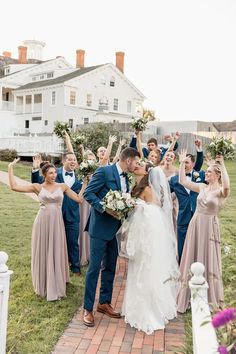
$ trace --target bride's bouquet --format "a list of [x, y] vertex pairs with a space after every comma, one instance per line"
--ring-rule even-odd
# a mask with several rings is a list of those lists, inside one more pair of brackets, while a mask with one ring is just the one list
[[123, 221], [134, 208], [136, 204], [136, 199], [132, 197], [130, 193], [124, 193], [120, 191], [116, 191], [110, 190], [106, 195], [101, 203], [103, 206], [104, 210], [109, 209], [114, 212], [117, 216], [117, 220], [118, 219]]
[[89, 175], [92, 175], [96, 170], [99, 166], [96, 161], [90, 160], [84, 160], [80, 163], [78, 171], [78, 178], [83, 179]]
[[57, 121], [54, 123], [54, 128], [53, 132], [58, 136], [56, 137], [63, 138], [64, 136], [64, 132], [66, 131], [70, 136], [70, 131], [69, 124], [67, 122], [63, 122]]
[[235, 148], [233, 144], [232, 143], [231, 139], [227, 139], [223, 137], [219, 138], [215, 137], [213, 137], [212, 141], [210, 144], [206, 145], [206, 151], [209, 152], [212, 158], [215, 159], [217, 155], [221, 155], [225, 158], [223, 159], [233, 159], [235, 156]]
[[151, 121], [154, 121], [155, 119], [153, 112], [149, 111], [146, 111], [143, 115], [143, 117], [141, 118], [132, 117], [133, 120], [131, 124], [134, 129], [140, 131], [144, 131], [146, 128], [147, 123]]

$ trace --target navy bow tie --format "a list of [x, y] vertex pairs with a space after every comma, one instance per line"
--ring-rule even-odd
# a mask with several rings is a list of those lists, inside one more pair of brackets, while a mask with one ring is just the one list
[[66, 170], [65, 175], [66, 177], [67, 175], [71, 177], [73, 177], [73, 172], [67, 172]]
[[126, 177], [128, 174], [126, 172], [122, 172], [121, 174], [120, 172], [120, 176]]
[[188, 173], [184, 175], [187, 176], [191, 177], [193, 175], [191, 173]]

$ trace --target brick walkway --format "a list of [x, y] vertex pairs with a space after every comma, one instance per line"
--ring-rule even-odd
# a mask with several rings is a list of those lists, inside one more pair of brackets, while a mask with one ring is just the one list
[[[89, 354], [106, 354], [127, 353], [138, 354], [179, 353], [184, 342], [184, 325], [181, 317], [170, 322], [167, 326], [165, 330], [158, 330], [152, 335], [148, 335], [135, 329], [124, 323], [124, 319], [112, 319], [100, 313], [95, 313], [95, 327], [89, 328], [82, 324], [82, 307], [78, 311], [56, 345], [52, 354], [69, 354], [67, 353], [82, 354], [86, 353]], [[116, 275], [113, 294], [113, 304], [116, 310], [120, 310], [123, 298], [125, 285], [125, 279], [127, 272], [127, 262], [122, 258], [118, 259]], [[96, 302], [94, 308], [96, 309], [98, 296], [96, 296]]]

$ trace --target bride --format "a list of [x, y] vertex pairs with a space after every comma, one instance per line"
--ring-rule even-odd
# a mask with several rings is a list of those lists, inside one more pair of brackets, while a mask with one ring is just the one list
[[[132, 192], [132, 196], [137, 198], [137, 205], [134, 212], [130, 217], [123, 225], [120, 231], [121, 238], [125, 237], [125, 245], [126, 251], [129, 261], [127, 279], [122, 309], [122, 314], [130, 325], [149, 334], [156, 330], [165, 328], [165, 324], [170, 320], [176, 317], [177, 311], [176, 301], [177, 281], [179, 274], [177, 255], [176, 239], [172, 223], [172, 210], [170, 193], [168, 187], [165, 176], [160, 167], [152, 168], [149, 163], [138, 166], [134, 171], [137, 183]], [[119, 233], [118, 235], [118, 245], [119, 243]]]

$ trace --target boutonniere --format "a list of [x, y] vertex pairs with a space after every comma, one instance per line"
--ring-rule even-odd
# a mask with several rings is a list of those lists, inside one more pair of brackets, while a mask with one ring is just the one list
[[135, 178], [133, 174], [129, 173], [128, 174], [128, 182], [130, 191], [134, 186], [135, 184]]
[[198, 180], [200, 176], [199, 172], [195, 171], [192, 173], [193, 180], [194, 179], [196, 182]]

